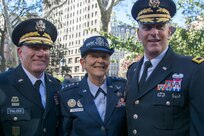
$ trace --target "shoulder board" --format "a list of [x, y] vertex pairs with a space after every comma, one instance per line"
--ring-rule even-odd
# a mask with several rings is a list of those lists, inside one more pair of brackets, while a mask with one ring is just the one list
[[117, 81], [121, 81], [125, 82], [127, 80], [121, 77], [111, 77], [112, 80]]
[[192, 60], [192, 61], [197, 63], [199, 64], [203, 62], [204, 62], [204, 58], [200, 57], [194, 57]]
[[79, 86], [79, 82], [74, 82], [66, 84], [65, 83], [62, 87], [62, 90], [65, 90], [75, 88]]

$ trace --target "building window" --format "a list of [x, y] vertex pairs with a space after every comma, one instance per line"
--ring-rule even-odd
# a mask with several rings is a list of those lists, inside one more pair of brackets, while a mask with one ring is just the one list
[[79, 63], [80, 59], [81, 58], [77, 57], [75, 59], [75, 63]]
[[68, 63], [72, 63], [73, 58], [72, 60], [72, 58], [68, 58]]
[[75, 72], [79, 72], [79, 66], [75, 66]]

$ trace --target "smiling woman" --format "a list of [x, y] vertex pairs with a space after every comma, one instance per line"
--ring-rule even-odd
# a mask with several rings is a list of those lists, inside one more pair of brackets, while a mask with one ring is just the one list
[[94, 136], [104, 135], [121, 136], [127, 136], [127, 129], [126, 125], [124, 93], [125, 89], [126, 80], [120, 78], [107, 76], [108, 69], [110, 62], [110, 56], [113, 54], [114, 50], [108, 46], [109, 44], [106, 38], [102, 36], [93, 36], [86, 39], [83, 45], [80, 49], [82, 58], [79, 60], [82, 66], [87, 72], [84, 77], [80, 82], [71, 83], [64, 86], [60, 92], [62, 113], [64, 122], [63, 122], [66, 134], [66, 135], [87, 136], [93, 135]]

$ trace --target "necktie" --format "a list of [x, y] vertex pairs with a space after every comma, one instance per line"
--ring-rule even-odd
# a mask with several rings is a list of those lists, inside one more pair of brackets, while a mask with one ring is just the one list
[[99, 86], [99, 88], [95, 96], [95, 99], [101, 92], [105, 97], [106, 95], [105, 91], [101, 88]]
[[35, 84], [34, 85], [35, 89], [37, 92], [41, 101], [42, 101], [41, 98], [40, 90], [40, 86], [42, 82], [41, 80], [36, 80]]
[[95, 96], [95, 100], [94, 100], [98, 111], [100, 116], [103, 121], [104, 121], [106, 109], [106, 94], [103, 89], [99, 88]]
[[42, 82], [41, 80], [36, 80], [35, 84], [34, 85], [35, 89], [39, 92], [39, 89]]
[[148, 71], [148, 67], [149, 69], [152, 65], [150, 61], [146, 61], [144, 65], [144, 69], [142, 75], [142, 76], [139, 83], [139, 88], [141, 88], [144, 84], [146, 80]]

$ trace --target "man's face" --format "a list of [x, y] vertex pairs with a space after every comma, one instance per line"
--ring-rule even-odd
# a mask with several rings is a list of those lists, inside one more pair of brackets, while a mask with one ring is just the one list
[[105, 76], [109, 69], [110, 60], [110, 56], [109, 54], [104, 52], [97, 51], [95, 52], [91, 52], [86, 55], [86, 57], [82, 58], [80, 61], [81, 64], [84, 69], [86, 69], [87, 72], [90, 79], [103, 78], [105, 78]]
[[50, 56], [49, 51], [49, 47], [45, 46], [41, 46], [36, 45], [32, 46], [22, 46], [18, 48], [18, 54], [20, 58], [22, 64], [30, 73], [36, 77], [40, 77], [43, 71], [45, 70], [49, 63], [49, 58]]
[[148, 59], [151, 59], [157, 57], [159, 55], [167, 48], [168, 44], [168, 39], [170, 38], [171, 34], [170, 28], [169, 24], [165, 24], [165, 23], [163, 24], [139, 24], [139, 28], [137, 32], [139, 40], [141, 41], [144, 47], [145, 54], [147, 55]]

